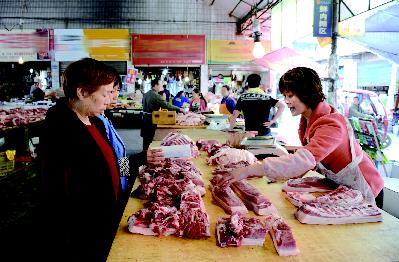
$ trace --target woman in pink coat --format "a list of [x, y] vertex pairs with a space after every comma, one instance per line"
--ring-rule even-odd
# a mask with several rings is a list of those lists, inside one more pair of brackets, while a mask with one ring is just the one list
[[383, 200], [383, 179], [369, 157], [362, 149], [354, 137], [353, 131], [347, 119], [334, 108], [324, 101], [325, 97], [323, 93], [320, 78], [314, 70], [303, 67], [297, 67], [286, 72], [279, 81], [280, 92], [285, 95], [285, 101], [293, 116], [301, 115], [299, 130], [299, 136], [303, 147], [292, 154], [264, 159], [262, 164], [256, 164], [235, 170], [227, 174], [221, 183], [228, 184], [245, 178], [250, 175], [265, 176], [271, 180], [279, 180], [300, 177], [308, 171], [317, 167], [321, 173], [338, 184], [342, 184], [361, 191], [366, 199], [372, 203], [376, 203], [378, 207], [382, 208]]

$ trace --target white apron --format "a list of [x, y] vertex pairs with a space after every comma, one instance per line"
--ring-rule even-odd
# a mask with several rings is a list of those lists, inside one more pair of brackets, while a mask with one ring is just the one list
[[363, 158], [363, 152], [358, 156], [356, 156], [354, 144], [354, 133], [350, 124], [348, 120], [345, 119], [349, 138], [352, 160], [352, 162], [350, 163], [340, 171], [337, 173], [331, 172], [333, 171], [326, 169], [320, 162], [316, 164], [322, 174], [333, 181], [338, 184], [347, 186], [353, 189], [359, 190], [367, 201], [372, 204], [375, 204], [375, 198], [369, 185], [365, 179], [359, 167], [359, 164]]

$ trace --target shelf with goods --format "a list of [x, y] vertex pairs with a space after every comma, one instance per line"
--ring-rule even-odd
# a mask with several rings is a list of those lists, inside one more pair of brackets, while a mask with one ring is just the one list
[[385, 165], [389, 161], [381, 150], [382, 141], [379, 137], [378, 132], [378, 128], [375, 119], [365, 119], [361, 118], [351, 117], [349, 120], [354, 131], [355, 136], [362, 148], [374, 161], [379, 162], [383, 165], [384, 171], [387, 176], [387, 172], [386, 170]]

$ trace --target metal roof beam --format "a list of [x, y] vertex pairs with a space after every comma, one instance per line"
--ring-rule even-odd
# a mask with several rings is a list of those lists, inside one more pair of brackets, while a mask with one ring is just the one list
[[253, 15], [258, 11], [262, 10], [263, 11], [259, 14], [261, 15], [256, 15], [256, 18], [258, 18], [262, 15], [269, 10], [270, 10], [276, 5], [282, 1], [283, 0], [268, 0], [266, 5], [264, 7], [260, 8], [259, 7], [264, 1], [265, 0], [261, 0], [242, 18], [237, 22], [237, 34], [240, 34], [249, 27], [252, 23], [252, 21], [243, 28], [241, 27], [249, 20], [250, 20]]

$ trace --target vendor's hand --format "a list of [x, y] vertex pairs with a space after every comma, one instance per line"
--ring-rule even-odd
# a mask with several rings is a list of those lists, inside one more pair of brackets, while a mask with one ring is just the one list
[[247, 168], [246, 167], [242, 168], [236, 169], [230, 171], [218, 173], [222, 176], [222, 178], [219, 183], [219, 186], [226, 187], [230, 186], [233, 182], [239, 181], [248, 177]]
[[264, 126], [268, 128], [269, 128], [277, 121], [273, 120], [269, 120], [271, 121], [264, 122], [263, 125]]
[[224, 173], [226, 174], [219, 174], [223, 176], [223, 177], [220, 181], [220, 186], [224, 186], [226, 187], [230, 185], [232, 183], [246, 178], [250, 176], [253, 177], [261, 177], [265, 176], [263, 165], [257, 163], [250, 166], [240, 168]]
[[158, 148], [154, 149], [148, 149], [147, 152], [147, 162], [151, 164], [158, 164], [162, 163], [165, 159], [163, 150], [161, 148]]

